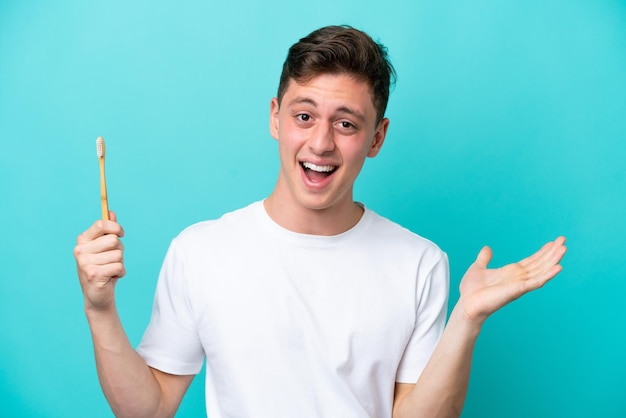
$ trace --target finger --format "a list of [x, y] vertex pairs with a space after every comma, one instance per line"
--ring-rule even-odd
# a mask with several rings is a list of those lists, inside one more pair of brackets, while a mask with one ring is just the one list
[[544, 251], [542, 255], [535, 260], [529, 267], [531, 271], [543, 271], [551, 269], [553, 265], [558, 265], [563, 257], [566, 251], [566, 247], [560, 241], [560, 243], [556, 241]]
[[84, 243], [95, 239], [101, 236], [109, 234], [117, 235], [119, 237], [124, 237], [124, 231], [122, 227], [116, 221], [110, 220], [97, 220], [85, 231], [78, 236], [77, 241], [78, 244]]
[[538, 263], [541, 263], [542, 261], [550, 251], [553, 245], [553, 242], [548, 242], [543, 245], [540, 249], [531, 255], [520, 261], [519, 260], [519, 264], [526, 268], [530, 268]]
[[527, 270], [532, 271], [545, 268], [548, 266], [556, 264], [561, 260], [565, 252], [564, 241], [565, 243], [565, 237], [558, 237], [555, 241], [546, 243], [540, 250], [525, 259], [520, 261], [519, 264]]
[[83, 274], [79, 274], [79, 277], [84, 277], [85, 282], [92, 284], [101, 283], [105, 283], [112, 279], [122, 278], [125, 274], [125, 268], [123, 263], [108, 263], [110, 264], [98, 265], [91, 264], [85, 267], [82, 271]]
[[[118, 263], [123, 266], [123, 246], [116, 236], [103, 236], [99, 241], [104, 241], [110, 237], [114, 237], [118, 242], [118, 246], [112, 245], [104, 248], [97, 246], [99, 242], [93, 241], [83, 245], [77, 245], [74, 250], [74, 254], [79, 274], [78, 276], [85, 275], [93, 279], [98, 273], [94, 269], [103, 266]], [[119, 273], [114, 274], [119, 276]]]
[[109, 217], [111, 221], [116, 222], [117, 222], [117, 220], [116, 213], [113, 211], [109, 211]]
[[550, 269], [541, 274], [526, 281], [526, 286], [528, 290], [533, 290], [541, 287], [545, 285], [549, 281], [555, 277], [556, 275], [562, 271], [562, 266], [559, 264], [553, 265]]
[[484, 246], [479, 253], [474, 264], [479, 267], [485, 269], [486, 269], [488, 265], [492, 258], [492, 251], [490, 247], [486, 246]]
[[88, 254], [93, 254], [100, 253], [116, 249], [123, 250], [124, 248], [123, 244], [120, 238], [116, 235], [110, 234], [100, 236], [92, 240], [88, 241], [78, 244], [75, 248], [75, 252], [77, 256]]
[[103, 265], [115, 263], [123, 263], [123, 251], [120, 249], [117, 249], [109, 251], [93, 254], [89, 254], [80, 261], [85, 264], [98, 265]]
[[111, 263], [100, 266], [102, 275], [111, 279], [118, 279], [124, 277], [125, 273], [126, 273], [124, 265], [121, 263]]
[[564, 237], [560, 237], [553, 242], [551, 247], [546, 251], [530, 265], [523, 267], [526, 269], [525, 278], [526, 286], [530, 289], [534, 289], [542, 286], [562, 271], [562, 266], [559, 264], [566, 251], [566, 247], [563, 245], [565, 241]]
[[540, 280], [542, 275], [545, 276], [545, 280], [549, 280], [557, 274], [562, 270], [562, 266], [559, 264], [566, 252], [566, 247], [562, 245], [555, 245], [552, 249], [551, 253], [547, 254], [543, 260], [543, 263], [536, 266], [535, 270], [539, 272], [536, 275]]

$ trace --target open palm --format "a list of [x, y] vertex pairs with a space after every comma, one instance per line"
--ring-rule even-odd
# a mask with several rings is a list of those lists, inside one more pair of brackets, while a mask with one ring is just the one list
[[539, 251], [521, 261], [498, 268], [491, 269], [487, 268], [493, 254], [489, 247], [484, 247], [480, 252], [476, 260], [466, 272], [460, 284], [460, 291], [461, 295], [459, 300], [468, 319], [475, 320], [483, 320], [496, 311], [512, 301], [531, 291], [541, 287], [561, 271], [562, 267], [559, 263], [566, 251], [565, 237], [559, 237], [554, 241], [546, 243]]

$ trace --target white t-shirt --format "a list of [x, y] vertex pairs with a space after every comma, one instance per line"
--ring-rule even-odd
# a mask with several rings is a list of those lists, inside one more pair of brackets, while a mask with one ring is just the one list
[[137, 350], [150, 366], [170, 374], [198, 374], [206, 357], [206, 404], [208, 417], [286, 417], [390, 417], [395, 382], [415, 383], [420, 375], [443, 331], [446, 316], [449, 278], [447, 257], [436, 245], [365, 208], [362, 218], [352, 229], [335, 236], [315, 236], [295, 233], [278, 226], [267, 214], [261, 201], [219, 218], [192, 225], [174, 239], [169, 249], [160, 274], [151, 321]]

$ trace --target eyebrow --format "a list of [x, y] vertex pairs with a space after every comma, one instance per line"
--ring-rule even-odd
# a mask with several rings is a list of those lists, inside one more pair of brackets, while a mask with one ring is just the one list
[[[361, 121], [365, 121], [365, 115], [358, 111], [349, 107], [345, 106], [341, 106], [335, 111], [338, 113], [343, 113], [354, 116]], [[288, 103], [289, 107], [295, 104], [308, 104], [314, 107], [318, 106], [317, 102], [311, 98], [305, 97], [299, 96], [301, 97], [296, 97]]]

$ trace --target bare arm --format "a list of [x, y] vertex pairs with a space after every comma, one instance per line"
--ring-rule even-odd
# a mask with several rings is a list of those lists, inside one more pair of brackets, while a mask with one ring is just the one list
[[78, 237], [74, 253], [76, 259], [78, 274], [85, 301], [85, 310], [92, 336], [98, 374], [103, 391], [115, 415], [119, 417], [159, 417], [174, 416], [179, 404], [193, 377], [172, 375], [150, 368], [132, 347], [121, 324], [115, 304], [114, 288], [117, 281], [125, 275], [123, 260], [123, 246], [120, 239], [124, 233], [122, 228], [116, 221], [115, 214], [111, 212], [111, 221], [97, 221]]
[[531, 291], [541, 287], [561, 271], [560, 261], [565, 253], [564, 238], [559, 236], [555, 241], [547, 243], [537, 252], [524, 260], [496, 269], [487, 269], [492, 254], [488, 246], [482, 249], [476, 260], [468, 270], [460, 284], [460, 297], [452, 312], [441, 339], [430, 360], [416, 384], [397, 384], [394, 399], [394, 418], [423, 417], [436, 418], [460, 417], [468, 387], [473, 350], [484, 321], [493, 313], [505, 305]]

